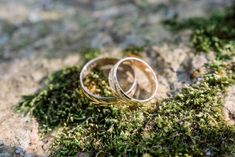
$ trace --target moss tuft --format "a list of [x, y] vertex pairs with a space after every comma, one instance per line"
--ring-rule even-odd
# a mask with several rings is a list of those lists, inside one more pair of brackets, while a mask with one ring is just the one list
[[145, 46], [137, 46], [131, 45], [133, 46], [129, 46], [123, 50], [123, 54], [126, 55], [135, 55], [140, 56], [142, 52], [143, 54]]
[[197, 51], [201, 51], [206, 52], [212, 50], [216, 51], [218, 56], [221, 59], [228, 58], [232, 55], [225, 55], [221, 52], [225, 50], [232, 52], [235, 50], [235, 5], [232, 7], [227, 9], [225, 13], [216, 13], [212, 15], [209, 19], [205, 18], [191, 18], [183, 21], [179, 21], [176, 19], [164, 21], [163, 23], [167, 25], [173, 31], [179, 31], [185, 29], [192, 29], [193, 33], [192, 32], [191, 40], [193, 44]]
[[81, 53], [84, 55], [85, 60], [87, 60], [87, 61], [92, 59], [100, 55], [101, 53], [102, 52], [98, 49], [92, 48], [84, 48]]

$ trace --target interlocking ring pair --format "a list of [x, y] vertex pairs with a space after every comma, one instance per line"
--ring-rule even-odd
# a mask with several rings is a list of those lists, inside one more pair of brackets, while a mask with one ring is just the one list
[[[96, 102], [107, 102], [116, 101], [117, 99], [126, 100], [142, 103], [151, 101], [154, 97], [155, 98], [158, 86], [158, 83], [156, 75], [153, 70], [146, 62], [141, 59], [133, 57], [127, 57], [122, 59], [107, 57], [103, 57], [101, 58], [96, 58], [86, 63], [82, 69], [80, 75], [80, 84], [82, 89], [86, 96]], [[108, 78], [108, 82], [115, 96], [104, 96], [95, 94], [85, 85], [84, 81], [88, 75], [95, 69], [99, 69], [104, 75], [104, 76]]]

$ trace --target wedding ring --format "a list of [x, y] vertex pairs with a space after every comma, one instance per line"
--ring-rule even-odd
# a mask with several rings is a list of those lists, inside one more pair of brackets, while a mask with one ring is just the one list
[[[104, 75], [104, 76], [108, 78], [109, 73], [112, 68], [119, 60], [118, 58], [104, 57], [100, 57], [102, 58], [96, 58], [86, 63], [82, 69], [80, 75], [80, 84], [83, 91], [86, 96], [92, 100], [96, 102], [107, 102], [114, 101], [118, 98], [115, 96], [105, 96], [99, 95], [94, 93], [89, 89], [87, 87], [84, 83], [84, 81], [93, 70], [97, 69], [101, 71]], [[131, 66], [127, 65], [125, 65], [120, 69], [122, 77], [124, 77], [123, 79], [129, 78], [129, 80], [122, 81], [121, 86], [125, 86], [126, 87], [122, 89], [123, 93], [127, 94], [128, 95], [132, 95], [133, 91], [135, 91], [137, 83], [134, 71]]]
[[[156, 75], [153, 70], [147, 63], [142, 60], [138, 58], [133, 57], [129, 57], [122, 59], [117, 62], [110, 71], [109, 76], [109, 83], [110, 85], [120, 98], [142, 103], [151, 101], [156, 95], [157, 90], [158, 86], [158, 83]], [[131, 66], [134, 71], [135, 79], [136, 77], [137, 85], [135, 86], [135, 90], [129, 93], [125, 93], [124, 89], [123, 91], [123, 87], [120, 83], [120, 79], [119, 76], [121, 72], [120, 69], [121, 69], [126, 66]]]

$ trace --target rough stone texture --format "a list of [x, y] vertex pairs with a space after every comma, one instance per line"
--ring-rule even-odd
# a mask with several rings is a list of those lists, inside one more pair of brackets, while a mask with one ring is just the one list
[[164, 98], [174, 93], [185, 85], [191, 83], [191, 73], [194, 68], [199, 68], [203, 63], [207, 61], [208, 56], [199, 55], [195, 56], [190, 49], [185, 46], [178, 46], [178, 42], [182, 45], [187, 45], [188, 31], [178, 35], [173, 34], [164, 28], [161, 22], [164, 19], [170, 19], [177, 15], [181, 19], [196, 16], [209, 16], [213, 11], [222, 9], [231, 4], [232, 0], [200, 0], [196, 1], [180, 0], [170, 1], [172, 0], [148, 0], [145, 2], [141, 0], [71, 0], [67, 1], [57, 0], [0, 0], [0, 82], [1, 86], [0, 97], [0, 139], [5, 144], [0, 147], [0, 157], [12, 156], [17, 155], [16, 148], [18, 147], [22, 148], [18, 155], [29, 156], [47, 156], [48, 152], [45, 151], [48, 146], [49, 137], [41, 140], [38, 134], [38, 125], [36, 121], [28, 116], [18, 114], [13, 111], [14, 106], [20, 101], [22, 96], [34, 93], [43, 86], [43, 80], [49, 73], [57, 70], [64, 66], [78, 64], [80, 60], [80, 53], [82, 48], [87, 47], [101, 48], [108, 55], [118, 55], [118, 52], [129, 45], [145, 45], [143, 44], [157, 45], [146, 49], [145, 58], [153, 67], [157, 73], [159, 81], [159, 98]]
[[0, 81], [2, 84], [2, 91], [5, 91], [0, 93], [0, 108], [1, 112], [0, 117], [0, 121], [1, 125], [0, 130], [0, 139], [3, 139], [7, 144], [12, 145], [17, 145], [30, 152], [35, 152], [39, 155], [46, 156], [45, 151], [43, 146], [47, 143], [40, 140], [38, 133], [38, 125], [35, 120], [30, 118], [31, 117], [14, 113], [13, 108], [20, 100], [22, 95], [28, 95], [33, 93], [41, 87], [41, 83], [46, 75], [47, 76], [49, 72], [58, 70], [67, 64], [65, 63], [69, 61], [69, 64], [77, 64], [78, 56], [72, 54], [73, 58], [69, 57], [63, 59], [42, 59], [38, 60], [34, 58], [30, 59], [18, 59], [14, 61], [14, 65], [10, 62], [0, 64], [1, 67], [3, 67], [0, 72], [1, 77]]
[[153, 47], [146, 49], [146, 60], [148, 59], [150, 63], [156, 72], [159, 81], [158, 98], [165, 98], [170, 95], [177, 93], [178, 90], [192, 83], [193, 79], [193, 72], [198, 69], [202, 69], [203, 65], [209, 61], [210, 57], [207, 56], [209, 55], [201, 54], [195, 54], [190, 48], [186, 47], [171, 48], [167, 46], [160, 46], [162, 47], [153, 46]]
[[176, 91], [176, 89], [182, 88], [183, 85], [191, 83], [190, 77], [189, 64], [187, 64], [189, 60], [190, 59], [191, 59], [193, 55], [188, 48], [178, 48], [173, 50], [168, 48], [169, 47], [160, 47], [162, 48], [157, 47], [153, 47], [152, 50], [148, 51], [147, 54], [150, 58], [154, 58], [156, 59], [151, 59], [151, 63], [153, 67], [157, 73], [159, 80], [159, 93], [158, 91], [159, 97], [165, 98], [167, 94], [169, 94]]
[[235, 125], [235, 86], [233, 86], [229, 88], [227, 96], [225, 100], [224, 107], [224, 111], [225, 119], [227, 120], [228, 124], [233, 125]]

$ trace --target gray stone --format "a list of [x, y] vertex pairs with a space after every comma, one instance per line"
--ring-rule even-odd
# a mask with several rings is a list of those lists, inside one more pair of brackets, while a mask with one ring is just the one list
[[31, 153], [27, 153], [23, 156], [26, 157], [33, 157], [35, 156]]
[[20, 155], [21, 157], [24, 153], [24, 149], [20, 147], [16, 147], [15, 152], [15, 153]]
[[12, 157], [10, 153], [6, 152], [2, 152], [1, 154], [0, 152], [0, 157]]
[[89, 157], [90, 155], [88, 153], [80, 152], [77, 154], [77, 157]]
[[227, 95], [225, 99], [224, 108], [224, 112], [225, 120], [226, 120], [228, 124], [233, 125], [235, 125], [235, 84], [234, 86], [230, 87], [228, 91]]
[[0, 140], [0, 147], [3, 146], [4, 146], [4, 144], [3, 140]]

